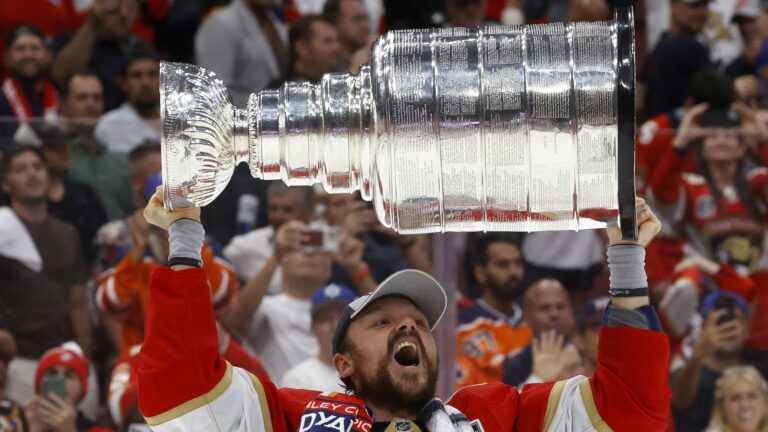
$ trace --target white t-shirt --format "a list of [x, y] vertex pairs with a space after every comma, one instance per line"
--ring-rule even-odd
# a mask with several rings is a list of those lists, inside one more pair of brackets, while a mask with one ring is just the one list
[[285, 374], [281, 383], [281, 387], [286, 387], [311, 390], [315, 390], [323, 392], [333, 392], [344, 393], [345, 391], [336, 369], [322, 361], [316, 357], [312, 357], [302, 362], [291, 369]]
[[246, 348], [259, 357], [271, 376], [274, 382], [282, 382], [283, 375], [290, 369], [308, 358], [316, 356], [319, 350], [318, 344], [314, 336], [311, 332], [311, 300], [296, 298], [284, 293], [280, 293], [273, 296], [265, 296], [258, 310], [253, 316], [249, 331], [245, 341]]
[[141, 117], [130, 104], [126, 102], [116, 109], [108, 112], [101, 117], [95, 129], [94, 134], [98, 141], [115, 153], [128, 153], [134, 148], [146, 140], [160, 142], [161, 138], [159, 130]]
[[[236, 273], [241, 280], [247, 281], [256, 275], [274, 253], [274, 229], [270, 226], [266, 226], [235, 237], [230, 242], [223, 250], [224, 256], [234, 265]], [[278, 265], [269, 283], [268, 294], [275, 294], [281, 291], [283, 278], [282, 273], [282, 268]]]
[[527, 235], [523, 243], [523, 255], [527, 261], [539, 266], [568, 270], [583, 270], [594, 264], [603, 262], [604, 245], [596, 230], [583, 230], [578, 232], [570, 231], [538, 232]]

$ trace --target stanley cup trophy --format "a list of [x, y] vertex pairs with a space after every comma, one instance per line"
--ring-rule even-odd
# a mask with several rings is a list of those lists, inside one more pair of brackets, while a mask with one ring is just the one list
[[284, 181], [288, 186], [320, 183], [328, 193], [348, 193], [359, 190], [365, 200], [373, 201], [379, 221], [402, 234], [453, 231], [531, 231], [598, 228], [619, 225], [626, 240], [637, 237], [634, 192], [634, 37], [632, 9], [618, 9], [613, 22], [604, 22], [391, 31], [374, 43], [370, 65], [364, 65], [357, 76], [338, 73], [325, 75], [319, 84], [286, 82], [280, 89], [251, 94], [246, 109], [235, 107], [222, 81], [206, 69], [186, 64], [164, 63], [161, 67], [161, 95], [163, 179], [167, 209], [207, 205], [225, 188], [237, 163], [246, 162], [254, 178]]

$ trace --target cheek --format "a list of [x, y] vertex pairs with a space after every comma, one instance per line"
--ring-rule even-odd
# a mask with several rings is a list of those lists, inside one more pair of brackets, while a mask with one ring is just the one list
[[80, 381], [77, 379], [66, 379], [66, 385], [67, 393], [71, 400], [75, 400], [79, 399], [82, 391], [82, 387]]

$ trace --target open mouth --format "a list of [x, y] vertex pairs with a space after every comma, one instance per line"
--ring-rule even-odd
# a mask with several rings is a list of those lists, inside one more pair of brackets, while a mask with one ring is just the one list
[[418, 349], [415, 343], [411, 341], [403, 341], [398, 344], [395, 350], [394, 359], [400, 366], [411, 367], [418, 366], [420, 362]]

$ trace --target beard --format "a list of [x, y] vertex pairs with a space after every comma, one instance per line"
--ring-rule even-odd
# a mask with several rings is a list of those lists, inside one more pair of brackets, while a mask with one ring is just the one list
[[499, 284], [490, 274], [487, 279], [486, 288], [492, 292], [495, 297], [509, 301], [513, 301], [517, 298], [520, 284], [520, 279], [514, 276]]
[[[47, 72], [46, 68], [34, 62], [30, 62], [28, 61], [21, 65], [17, 65], [14, 67], [9, 68], [9, 73], [19, 82], [21, 86], [27, 90], [35, 85], [35, 84], [46, 76]], [[30, 65], [34, 65], [34, 67], [25, 67]]]
[[141, 98], [135, 102], [135, 108], [137, 112], [142, 113], [150, 113], [155, 110], [159, 108], [160, 102], [160, 98], [148, 97], [146, 98]]
[[[408, 331], [394, 333], [389, 339], [387, 355], [378, 362], [375, 375], [371, 377], [361, 373], [351, 377], [355, 387], [354, 392], [357, 397], [372, 405], [387, 409], [393, 412], [412, 412], [417, 413], [435, 396], [438, 374], [438, 360], [427, 358], [426, 351], [420, 337], [414, 332]], [[419, 385], [422, 372], [421, 370], [405, 374], [398, 377], [393, 376], [389, 367], [394, 358], [395, 342], [406, 335], [415, 338], [419, 351], [420, 361], [425, 363], [426, 371], [426, 381]], [[360, 355], [352, 348], [351, 352], [357, 364], [361, 364], [367, 360]]]

